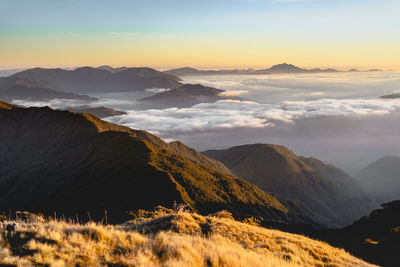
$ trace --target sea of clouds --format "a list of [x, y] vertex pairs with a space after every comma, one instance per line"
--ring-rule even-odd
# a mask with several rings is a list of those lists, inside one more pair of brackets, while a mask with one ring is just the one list
[[279, 121], [293, 124], [297, 120], [311, 117], [324, 116], [353, 116], [386, 115], [392, 112], [400, 111], [400, 99], [389, 100], [377, 99], [322, 99], [310, 101], [284, 101], [280, 104], [261, 104], [251, 101], [229, 100], [223, 100], [212, 103], [202, 103], [189, 108], [175, 108], [140, 110], [131, 110], [125, 115], [117, 116], [108, 118], [107, 120], [114, 123], [125, 125], [130, 127], [158, 132], [162, 134], [193, 132], [204, 132], [219, 129], [246, 128], [257, 128], [272, 127]]
[[226, 90], [225, 96], [240, 96], [243, 100], [223, 100], [212, 103], [203, 103], [187, 108], [142, 109], [137, 100], [142, 97], [165, 91], [165, 89], [150, 88], [144, 92], [94, 95], [101, 100], [89, 103], [72, 100], [56, 100], [45, 102], [14, 101], [14, 103], [29, 106], [41, 106], [48, 105], [54, 108], [62, 108], [87, 104], [94, 106], [105, 106], [120, 110], [127, 111], [126, 115], [117, 116], [106, 118], [107, 121], [135, 128], [149, 131], [168, 141], [179, 140], [199, 150], [222, 148], [249, 143], [273, 143], [287, 146], [300, 155], [314, 156], [348, 169], [361, 167], [381, 156], [400, 154], [400, 123], [400, 99], [383, 99], [379, 96], [400, 91], [400, 72], [362, 72], [358, 73], [306, 74], [248, 76], [205, 76], [183, 77], [185, 83], [198, 83]]

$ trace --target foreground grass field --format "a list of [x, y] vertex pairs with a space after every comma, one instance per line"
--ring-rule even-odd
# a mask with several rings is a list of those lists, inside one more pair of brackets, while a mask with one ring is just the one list
[[45, 220], [38, 217], [25, 217], [16, 221], [3, 220], [0, 224], [0, 264], [24, 266], [158, 266], [316, 266], [373, 266], [348, 254], [344, 250], [335, 248], [327, 244], [298, 235], [263, 228], [256, 226], [254, 220], [249, 220], [245, 223], [233, 220], [228, 212], [221, 212], [207, 217], [181, 210], [174, 211], [161, 208], [153, 212], [141, 212], [135, 215], [135, 219], [122, 225], [107, 225], [91, 222], [84, 224], [55, 220]]

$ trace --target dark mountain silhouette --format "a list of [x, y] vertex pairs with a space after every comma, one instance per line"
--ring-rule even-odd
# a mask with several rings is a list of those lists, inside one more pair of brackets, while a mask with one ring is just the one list
[[0, 107], [0, 205], [0, 211], [26, 210], [36, 212], [72, 216], [78, 215], [81, 220], [90, 217], [99, 221], [108, 210], [108, 220], [114, 222], [121, 222], [127, 219], [126, 211], [140, 209], [151, 209], [158, 205], [172, 207], [174, 202], [186, 204], [192, 209], [204, 214], [223, 209], [229, 210], [236, 216], [260, 216], [266, 221], [286, 224], [316, 224], [301, 212], [301, 209], [282, 201], [251, 184], [219, 169], [226, 169], [223, 164], [211, 159], [179, 143], [168, 144], [147, 132], [135, 130], [103, 121], [92, 115], [54, 110], [47, 107], [37, 108], [20, 108], [1, 102]]
[[275, 65], [273, 66], [269, 69], [267, 70], [271, 73], [298, 73], [309, 72], [310, 70], [300, 68], [291, 64], [283, 63], [281, 64]]
[[86, 95], [81, 95], [72, 93], [68, 93], [56, 90], [55, 87], [48, 83], [37, 79], [31, 78], [5, 77], [7, 78], [0, 78], [0, 99], [7, 101], [18, 100], [42, 101], [46, 101], [59, 98], [60, 99], [72, 99], [92, 101], [97, 99]]
[[180, 77], [180, 76], [201, 75], [247, 75], [251, 74], [255, 75], [260, 74], [295, 73], [313, 73], [336, 72], [340, 72], [340, 71], [332, 68], [326, 69], [315, 68], [313, 69], [306, 69], [300, 68], [291, 64], [283, 63], [282, 64], [278, 64], [266, 69], [258, 69], [260, 70], [252, 69], [243, 69], [221, 70], [200, 70], [193, 68], [187, 67], [172, 69], [164, 72], [166, 73]]
[[381, 98], [386, 99], [395, 99], [400, 98], [400, 93], [394, 93], [392, 94], [382, 95]]
[[382, 158], [381, 158], [376, 161], [360, 171], [356, 175], [356, 177], [361, 183], [366, 185], [373, 196], [381, 202], [381, 203], [395, 200], [400, 199], [400, 157], [392, 156], [387, 156]]
[[23, 71], [10, 76], [16, 78], [25, 78], [38, 79], [52, 84], [60, 90], [65, 92], [82, 93], [88, 93], [121, 92], [140, 91], [149, 88], [175, 88], [181, 85], [179, 77], [160, 72], [150, 68], [128, 68], [120, 71], [114, 72], [99, 68], [87, 67], [83, 67], [72, 70], [35, 68]]
[[383, 209], [378, 209], [374, 211], [367, 217], [363, 217], [349, 226], [342, 229], [334, 230], [326, 230], [318, 232], [314, 237], [330, 242], [330, 244], [341, 247], [345, 249], [354, 255], [372, 263], [387, 267], [395, 267], [399, 266], [398, 253], [400, 250], [400, 201], [395, 201], [381, 205]]
[[126, 112], [122, 111], [118, 111], [111, 108], [105, 107], [92, 107], [88, 105], [82, 105], [84, 106], [70, 107], [64, 108], [64, 110], [67, 110], [75, 112], [84, 113], [88, 113], [96, 116], [100, 118], [102, 118], [120, 115], [127, 114]]
[[144, 102], [146, 106], [157, 107], [189, 107], [200, 103], [211, 102], [227, 99], [240, 100], [241, 98], [234, 96], [224, 96], [225, 90], [217, 89], [212, 87], [208, 87], [198, 84], [185, 84], [178, 88], [163, 92], [155, 94], [151, 96], [143, 98], [138, 101]]
[[369, 197], [358, 185], [356, 181], [346, 174], [333, 166], [324, 164], [324, 163], [314, 158], [310, 158], [298, 157], [291, 151], [283, 146], [263, 144], [253, 144], [234, 147], [224, 150], [212, 150], [204, 152], [204, 154], [220, 161], [230, 168], [234, 174], [258, 186], [265, 191], [273, 193], [289, 199], [296, 200], [312, 211], [317, 221], [329, 227], [335, 227], [347, 225], [362, 216], [367, 214], [372, 210], [378, 207], [378, 203]]

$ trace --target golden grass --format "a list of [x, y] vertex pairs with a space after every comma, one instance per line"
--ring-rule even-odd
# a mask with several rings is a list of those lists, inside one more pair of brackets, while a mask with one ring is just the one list
[[[108, 225], [107, 226], [92, 222], [85, 224], [77, 224], [53, 220], [45, 222], [7, 221], [0, 222], [0, 263], [24, 266], [39, 265], [62, 266], [105, 266], [109, 265], [130, 266], [289, 266], [373, 266], [350, 255], [343, 250], [332, 247], [328, 244], [310, 239], [303, 236], [263, 228], [232, 220], [229, 213], [224, 212], [214, 215], [202, 216], [184, 211], [173, 212], [164, 208], [155, 213], [143, 213], [134, 220], [118, 226]], [[12, 223], [16, 223], [15, 230], [7, 232], [6, 227]]]

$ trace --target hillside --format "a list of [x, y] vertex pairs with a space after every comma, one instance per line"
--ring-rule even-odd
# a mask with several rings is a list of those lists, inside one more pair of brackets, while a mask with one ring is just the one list
[[352, 254], [379, 265], [387, 267], [398, 267], [398, 253], [400, 249], [400, 201], [394, 201], [382, 205], [382, 208], [374, 211], [368, 216], [362, 218], [351, 225], [339, 230], [329, 230], [320, 232], [316, 237], [319, 239], [327, 240], [331, 243], [344, 248]]
[[228, 97], [223, 95], [224, 90], [218, 89], [212, 87], [208, 87], [198, 84], [185, 84], [175, 89], [155, 94], [151, 96], [143, 98], [139, 100], [143, 102], [147, 105], [154, 107], [162, 108], [169, 107], [189, 107], [200, 103], [209, 102], [215, 102], [219, 100], [230, 99], [234, 99], [236, 100], [241, 98], [235, 97]]
[[102, 107], [93, 107], [86, 105], [82, 105], [84, 106], [68, 107], [64, 108], [64, 110], [67, 110], [75, 112], [83, 113], [87, 113], [91, 114], [100, 118], [102, 118], [120, 115], [126, 114], [126, 112], [122, 111], [115, 110], [111, 108], [100, 106]]
[[82, 95], [58, 91], [55, 87], [48, 83], [37, 79], [25, 78], [0, 78], [0, 99], [7, 101], [19, 100], [40, 101], [46, 101], [56, 99], [73, 99], [91, 101], [97, 99], [86, 95]]
[[52, 220], [48, 221], [34, 217], [28, 217], [29, 220], [9, 221], [0, 222], [0, 264], [46, 266], [50, 265], [69, 266], [232, 266], [261, 266], [265, 267], [274, 266], [341, 266], [345, 267], [358, 266], [362, 267], [373, 266], [350, 255], [342, 249], [335, 248], [327, 244], [298, 235], [263, 228], [232, 220], [228, 212], [221, 212], [217, 214], [205, 216], [180, 210], [174, 211], [161, 208], [154, 212], [140, 212], [135, 220], [127, 222], [120, 226], [104, 225], [92, 223], [80, 224]]
[[265, 223], [316, 226], [314, 222], [297, 208], [286, 206], [278, 199], [253, 185], [225, 172], [226, 168], [223, 164], [208, 158], [180, 144], [175, 143], [170, 145], [147, 132], [134, 130], [103, 121], [92, 115], [53, 110], [47, 107], [41, 108], [21, 108], [9, 106], [5, 102], [0, 110], [0, 202], [0, 211], [6, 212], [23, 209], [46, 214], [62, 214], [74, 217], [76, 213], [81, 218], [102, 218], [106, 209], [114, 222], [120, 222], [126, 219], [126, 211], [131, 210], [152, 208], [158, 205], [170, 207], [175, 203], [185, 203], [192, 209], [204, 214], [224, 209], [231, 211], [236, 216], [258, 216], [263, 218]]
[[211, 150], [203, 153], [208, 156], [223, 162], [236, 175], [258, 186], [265, 191], [290, 199], [298, 201], [313, 212], [313, 218], [322, 224], [331, 227], [344, 226], [367, 214], [378, 207], [378, 203], [371, 199], [351, 177], [333, 166], [327, 165], [316, 159], [299, 157], [283, 146], [264, 144], [254, 144], [234, 147], [224, 150]]
[[23, 71], [10, 76], [16, 78], [23, 78], [38, 79], [52, 84], [60, 90], [65, 92], [82, 93], [88, 94], [93, 93], [127, 92], [144, 90], [148, 88], [175, 88], [181, 85], [180, 80], [178, 77], [160, 72], [150, 68], [129, 68], [118, 71], [111, 71], [100, 68], [84, 67], [72, 70], [35, 68]]
[[367, 185], [369, 191], [382, 203], [395, 200], [400, 199], [400, 157], [392, 156], [388, 156], [379, 159], [358, 172], [355, 177], [362, 183]]

